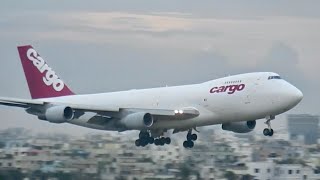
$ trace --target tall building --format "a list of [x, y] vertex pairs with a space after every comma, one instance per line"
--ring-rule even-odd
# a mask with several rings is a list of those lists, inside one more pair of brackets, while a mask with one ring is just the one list
[[319, 137], [319, 116], [315, 116], [306, 114], [297, 114], [295, 115], [288, 115], [287, 120], [289, 133], [290, 135], [290, 140], [299, 140], [301, 137], [305, 144], [317, 144], [317, 141]]

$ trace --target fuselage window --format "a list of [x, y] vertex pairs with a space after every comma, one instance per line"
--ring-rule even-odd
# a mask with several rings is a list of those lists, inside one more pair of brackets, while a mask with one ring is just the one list
[[224, 82], [224, 84], [228, 84], [241, 83], [243, 81], [240, 80], [236, 80], [238, 81], [228, 81]]
[[281, 77], [279, 76], [270, 76], [269, 75], [268, 80], [275, 79], [281, 79]]

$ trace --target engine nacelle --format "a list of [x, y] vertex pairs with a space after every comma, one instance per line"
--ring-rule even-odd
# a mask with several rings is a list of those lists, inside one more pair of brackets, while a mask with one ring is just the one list
[[136, 112], [138, 113], [133, 113], [128, 115], [121, 120], [121, 123], [127, 127], [127, 128], [132, 129], [141, 129], [148, 128], [152, 126], [154, 122], [154, 120], [153, 116], [149, 113], [141, 112]]
[[238, 122], [234, 122], [230, 123], [222, 124], [222, 129], [227, 131], [231, 131], [237, 133], [246, 133], [250, 132], [254, 129], [256, 125], [256, 121], [255, 120], [253, 121], [248, 121]]
[[73, 119], [74, 115], [74, 112], [72, 108], [67, 106], [54, 106], [49, 108], [48, 108], [45, 113], [45, 119], [49, 121], [49, 122], [56, 123], [63, 123]]

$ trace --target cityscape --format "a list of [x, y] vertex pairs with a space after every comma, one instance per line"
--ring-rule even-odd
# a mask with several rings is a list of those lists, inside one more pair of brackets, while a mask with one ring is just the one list
[[252, 179], [267, 180], [302, 179], [315, 180], [320, 178], [320, 147], [319, 142], [320, 138], [319, 117], [305, 114], [287, 115], [288, 130], [278, 130], [273, 137], [264, 137], [261, 132], [256, 131], [246, 134], [239, 134], [222, 131], [220, 126], [213, 126], [198, 133], [199, 139], [195, 144], [194, 148], [188, 149], [184, 148], [181, 143], [184, 136], [173, 138], [171, 145], [161, 146], [149, 145], [145, 147], [136, 147], [134, 142], [139, 132], [132, 132], [132, 134], [111, 133], [107, 132], [86, 135], [82, 137], [73, 137], [62, 134], [36, 134], [24, 128], [13, 128], [1, 130], [0, 135], [0, 179], [85, 179], [126, 180], [145, 179], [149, 180], [158, 179], [192, 179], [196, 180], [231, 179]]

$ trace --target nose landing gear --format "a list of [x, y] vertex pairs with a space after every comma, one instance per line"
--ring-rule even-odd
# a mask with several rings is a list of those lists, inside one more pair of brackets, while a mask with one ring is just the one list
[[197, 134], [192, 134], [192, 130], [191, 128], [188, 132], [187, 136], [187, 140], [183, 142], [183, 146], [186, 148], [193, 148], [194, 146], [194, 141], [196, 141], [198, 137], [197, 138]]
[[267, 121], [264, 123], [268, 125], [268, 128], [266, 128], [263, 130], [263, 134], [266, 136], [273, 136], [274, 132], [274, 131], [271, 127], [271, 122], [270, 121], [275, 119], [275, 116], [270, 116], [266, 117]]

